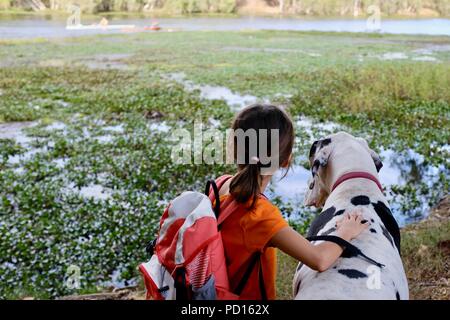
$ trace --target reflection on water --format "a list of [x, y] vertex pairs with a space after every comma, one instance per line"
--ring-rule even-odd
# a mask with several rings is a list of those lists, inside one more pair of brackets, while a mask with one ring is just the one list
[[256, 97], [251, 95], [242, 95], [238, 93], [233, 92], [228, 88], [221, 86], [204, 85], [196, 84], [191, 81], [186, 79], [185, 73], [173, 73], [169, 75], [168, 74], [167, 79], [174, 81], [183, 85], [186, 90], [191, 92], [198, 90], [201, 98], [208, 100], [224, 100], [231, 109], [237, 110], [254, 103], [260, 100]]
[[26, 145], [33, 139], [27, 136], [22, 130], [23, 129], [32, 127], [37, 125], [39, 123], [29, 121], [31, 122], [16, 122], [4, 123], [0, 124], [0, 139], [14, 139], [18, 143]]
[[[366, 19], [319, 19], [299, 17], [295, 18], [243, 17], [224, 18], [218, 17], [164, 18], [126, 18], [112, 15], [108, 17], [110, 24], [122, 25], [127, 24], [135, 25], [138, 29], [150, 25], [156, 20], [164, 30], [182, 30], [187, 31], [210, 30], [275, 30], [318, 31], [351, 32], [368, 32]], [[47, 16], [42, 17], [21, 15], [20, 18], [0, 14], [0, 38], [23, 38], [46, 37], [69, 37], [94, 34], [102, 34], [123, 33], [124, 31], [119, 29], [113, 30], [66, 30], [65, 26], [67, 17], [61, 16], [57, 17]], [[450, 19], [403, 19], [397, 20], [381, 19], [381, 33], [408, 34], [450, 35]], [[100, 22], [100, 17], [82, 17], [81, 22], [85, 25]]]
[[73, 193], [77, 193], [81, 196], [85, 198], [89, 198], [97, 200], [105, 200], [110, 199], [112, 195], [111, 191], [103, 187], [102, 185], [94, 184], [79, 188], [77, 188], [74, 183], [70, 184], [62, 191], [66, 194]]

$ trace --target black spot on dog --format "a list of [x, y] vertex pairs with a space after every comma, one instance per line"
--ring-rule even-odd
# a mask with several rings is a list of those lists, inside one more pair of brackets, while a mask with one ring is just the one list
[[382, 201], [378, 201], [377, 203], [372, 203], [373, 207], [374, 205], [375, 210], [377, 213], [377, 215], [380, 210], [380, 212], [384, 212], [392, 216], [392, 212], [391, 211]]
[[313, 220], [307, 234], [308, 237], [312, 236], [316, 236], [321, 229], [334, 217], [334, 212], [335, 214], [336, 208], [332, 206], [321, 213]]
[[327, 138], [325, 139], [324, 139], [320, 141], [321, 143], [321, 147], [323, 147], [329, 145], [331, 142], [331, 138]]
[[374, 228], [370, 228], [370, 232], [375, 233], [377, 233], [375, 229]]
[[[401, 240], [399, 227], [389, 208], [383, 203], [383, 202], [379, 201], [376, 203], [372, 203], [373, 206], [378, 216], [379, 216], [385, 227], [392, 237], [396, 247], [400, 254], [400, 240]], [[383, 232], [384, 234], [384, 229]]]
[[297, 294], [298, 293], [301, 282], [299, 280], [296, 286], [295, 293], [296, 296]]
[[351, 279], [366, 278], [367, 276], [366, 274], [362, 272], [355, 269], [341, 269], [337, 271]]
[[400, 300], [400, 296], [398, 291], [396, 291], [396, 300]]
[[297, 272], [302, 268], [304, 264], [303, 263], [299, 263], [299, 264], [296, 269], [296, 273]]
[[394, 244], [391, 236], [388, 230], [382, 225], [380, 225], [382, 230], [383, 235], [386, 237], [391, 244], [393, 247], [394, 245]]
[[309, 156], [309, 158], [312, 158], [316, 152], [317, 151], [317, 147], [319, 143], [319, 141], [314, 141], [310, 149]]
[[333, 215], [335, 216], [342, 215], [345, 211], [345, 209], [342, 209], [338, 211]]
[[333, 232], [337, 230], [335, 229], [337, 228], [333, 227], [320, 234], [321, 235], [328, 235]]
[[351, 203], [356, 206], [359, 205], [368, 205], [370, 204], [370, 200], [369, 197], [362, 195], [358, 195], [360, 196], [356, 196], [351, 199]]
[[374, 219], [370, 218], [372, 219], [370, 219], [372, 223], [374, 223]]

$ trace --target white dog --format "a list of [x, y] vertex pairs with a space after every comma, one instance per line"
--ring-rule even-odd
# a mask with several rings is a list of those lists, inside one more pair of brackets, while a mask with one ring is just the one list
[[382, 166], [379, 156], [369, 148], [366, 141], [344, 132], [340, 132], [314, 142], [310, 151], [310, 160], [312, 175], [308, 192], [305, 198], [305, 204], [324, 208], [321, 214], [314, 220], [309, 229], [308, 236], [325, 235], [333, 235], [336, 223], [344, 213], [357, 207], [363, 209], [363, 216], [370, 224], [369, 228], [351, 242], [367, 256], [384, 266], [377, 266], [358, 256], [351, 255], [341, 256], [333, 266], [326, 271], [319, 273], [300, 263], [295, 274], [293, 287], [295, 299], [409, 299], [408, 285], [400, 254], [400, 235], [398, 226], [389, 209], [378, 179], [378, 172]]

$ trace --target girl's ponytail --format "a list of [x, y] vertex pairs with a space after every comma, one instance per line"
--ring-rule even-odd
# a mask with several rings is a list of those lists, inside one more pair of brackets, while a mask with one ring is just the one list
[[252, 201], [249, 207], [253, 207], [258, 195], [260, 194], [260, 187], [261, 177], [260, 162], [254, 164], [248, 164], [243, 167], [232, 179], [230, 183], [229, 190], [230, 194], [235, 198], [237, 202], [242, 203], [247, 203], [251, 199]]

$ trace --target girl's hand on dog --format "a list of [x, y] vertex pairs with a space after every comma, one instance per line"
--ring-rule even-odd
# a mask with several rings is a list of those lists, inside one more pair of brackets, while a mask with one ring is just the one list
[[344, 239], [349, 241], [355, 238], [369, 226], [368, 221], [363, 221], [362, 211], [361, 209], [357, 209], [349, 214], [345, 214], [343, 218], [336, 222], [336, 228], [337, 232], [336, 235]]

